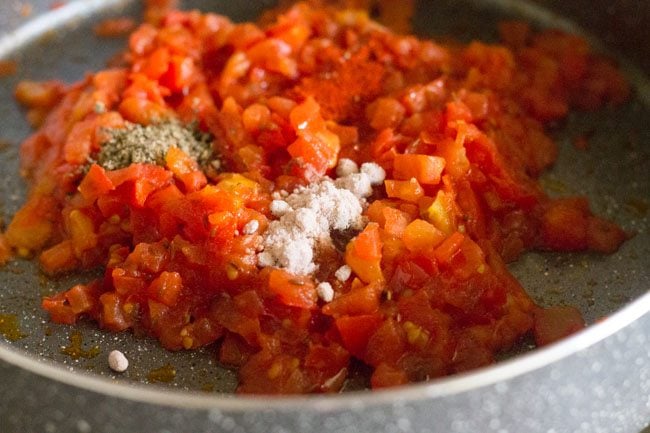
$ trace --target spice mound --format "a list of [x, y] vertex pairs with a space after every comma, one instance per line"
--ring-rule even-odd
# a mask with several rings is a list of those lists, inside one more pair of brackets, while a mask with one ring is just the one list
[[[583, 328], [583, 319], [574, 307], [538, 307], [505, 266], [528, 250], [614, 252], [627, 237], [617, 225], [593, 214], [585, 197], [549, 198], [536, 178], [553, 164], [559, 150], [544, 129], [576, 110], [624, 103], [630, 90], [616, 67], [592, 52], [584, 39], [557, 31], [534, 33], [523, 23], [505, 23], [499, 28], [503, 44], [446, 44], [395, 33], [371, 20], [366, 12], [300, 4], [266, 14], [262, 22], [238, 24], [216, 14], [159, 9], [147, 10], [148, 21], [133, 30], [121, 65], [91, 74], [77, 84], [22, 82], [15, 95], [28, 109], [37, 129], [21, 146], [21, 169], [32, 187], [28, 198], [0, 238], [0, 258], [6, 261], [12, 253], [37, 257], [43, 272], [51, 276], [91, 268], [103, 268], [104, 276], [43, 299], [42, 304], [54, 322], [70, 324], [87, 317], [106, 330], [146, 332], [171, 351], [213, 347], [221, 364], [238, 372], [240, 393], [309, 393], [342, 391], [355, 365], [367, 365], [369, 387], [382, 388], [444, 376], [489, 364], [524, 337], [531, 336], [542, 346]], [[126, 369], [127, 360], [114, 351], [110, 363], [117, 372]]]
[[144, 126], [127, 122], [124, 128], [114, 129], [103, 131], [109, 135], [108, 141], [100, 144], [100, 149], [97, 155], [97, 164], [107, 170], [116, 170], [137, 163], [143, 163], [163, 165], [165, 157], [171, 147], [176, 147], [201, 165], [208, 163], [212, 157], [213, 151], [210, 135], [197, 130], [193, 130], [178, 123], [171, 121]]

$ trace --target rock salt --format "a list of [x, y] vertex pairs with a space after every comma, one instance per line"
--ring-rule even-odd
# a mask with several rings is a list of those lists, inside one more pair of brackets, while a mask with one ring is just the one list
[[356, 173], [360, 170], [356, 162], [350, 159], [345, 158], [341, 158], [338, 163], [336, 169], [336, 173], [338, 177], [342, 177], [347, 176], [351, 174]]
[[386, 175], [385, 170], [379, 165], [375, 163], [365, 163], [361, 165], [360, 172], [367, 175], [372, 185], [380, 185], [384, 182]]
[[348, 176], [337, 178], [335, 182], [337, 187], [345, 189], [350, 191], [359, 198], [365, 198], [370, 196], [373, 192], [370, 177], [364, 173], [353, 173]]
[[333, 300], [334, 296], [334, 291], [330, 283], [326, 282], [322, 282], [317, 285], [316, 290], [319, 297], [321, 299], [326, 302], [330, 302]]
[[247, 235], [251, 235], [255, 233], [256, 233], [259, 228], [259, 223], [257, 220], [253, 219], [244, 225], [243, 230], [243, 234]]
[[108, 362], [109, 366], [113, 371], [118, 372], [123, 372], [127, 370], [129, 363], [126, 357], [120, 350], [114, 350], [109, 353], [108, 358]]
[[344, 282], [348, 280], [350, 278], [352, 270], [351, 270], [350, 266], [346, 265], [342, 265], [335, 273], [335, 276], [338, 281]]
[[278, 199], [271, 201], [270, 208], [270, 210], [273, 215], [277, 217], [279, 217], [291, 210], [291, 208], [288, 203], [282, 200]]

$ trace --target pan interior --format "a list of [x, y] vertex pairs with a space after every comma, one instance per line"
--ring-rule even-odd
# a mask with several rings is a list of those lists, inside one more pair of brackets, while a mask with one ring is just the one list
[[[595, 113], [573, 113], [565, 123], [554, 128], [553, 134], [560, 145], [560, 156], [555, 167], [543, 177], [543, 185], [552, 196], [587, 195], [596, 213], [611, 218], [635, 234], [616, 254], [606, 256], [587, 253], [573, 254], [529, 253], [510, 267], [513, 272], [540, 305], [567, 304], [577, 306], [591, 323], [612, 313], [647, 291], [650, 285], [648, 218], [650, 187], [647, 165], [650, 160], [650, 130], [647, 123], [650, 105], [639, 92], [629, 103], [616, 109], [608, 108]], [[183, 389], [222, 393], [232, 392], [237, 384], [233, 371], [218, 366], [211, 348], [194, 352], [167, 352], [155, 341], [128, 333], [113, 334], [98, 330], [91, 322], [72, 327], [52, 324], [40, 308], [40, 298], [90, 278], [90, 273], [51, 280], [42, 275], [33, 261], [19, 260], [0, 269], [0, 315], [16, 316], [20, 338], [10, 342], [0, 337], [0, 351], [9, 348], [71, 370], [84, 371], [126, 382], [147, 383], [155, 381], [152, 371], [162, 367], [176, 370], [175, 378], [161, 385]], [[18, 145], [30, 132], [22, 111], [13, 100], [12, 91], [19, 79], [63, 79], [69, 83], [82, 78], [85, 72], [102, 68], [107, 60], [124, 46], [125, 40], [100, 39], [92, 36], [92, 25], [110, 16], [139, 15], [139, 8], [132, 2], [111, 2], [127, 6], [102, 6], [102, 2], [87, 2], [88, 8], [82, 15], [57, 21], [38, 29], [37, 38], [15, 42], [7, 52], [7, 57], [16, 60], [19, 66], [19, 74], [0, 79], [0, 115], [3, 120], [0, 137], [0, 215], [5, 225], [24, 199], [25, 184], [18, 174]], [[570, 29], [571, 23], [529, 3], [517, 1], [439, 0], [435, 2], [420, 1], [414, 24], [417, 33], [465, 40], [478, 39], [492, 41], [496, 39], [496, 23], [503, 19], [523, 18], [540, 27], [558, 26]], [[253, 18], [271, 2], [238, 2], [193, 0], [184, 2], [183, 7], [216, 11], [239, 21]], [[107, 368], [106, 355], [113, 349], [123, 350], [131, 362], [128, 371], [118, 377]], [[580, 135], [589, 136], [589, 152], [578, 150], [571, 143]], [[636, 89], [647, 89], [644, 75], [629, 70]], [[81, 344], [77, 352], [65, 350], [75, 346], [71, 341], [80, 336]], [[364, 380], [350, 381], [350, 388], [364, 387]]]

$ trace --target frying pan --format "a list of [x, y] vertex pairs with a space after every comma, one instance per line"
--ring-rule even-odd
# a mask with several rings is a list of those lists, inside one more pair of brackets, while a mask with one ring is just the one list
[[[650, 66], [650, 2], [590, 0], [440, 0], [419, 2], [414, 20], [415, 32], [469, 39], [495, 40], [496, 23], [503, 18], [524, 18], [539, 27], [559, 27], [586, 35], [602, 52], [617, 58], [635, 87], [634, 98], [623, 107], [605, 109], [595, 113], [575, 113], [551, 131], [561, 146], [560, 159], [542, 181], [550, 195], [587, 194], [596, 213], [612, 219], [636, 234], [614, 255], [530, 253], [510, 267], [536, 301], [542, 305], [569, 304], [580, 308], [591, 327], [554, 345], [531, 351], [525, 342], [498, 364], [464, 374], [380, 392], [359, 391], [365, 384], [362, 374], [349, 380], [346, 393], [331, 396], [245, 397], [231, 394], [236, 385], [236, 374], [218, 366], [211, 350], [171, 353], [160, 348], [156, 342], [128, 333], [112, 334], [97, 330], [93, 324], [83, 323], [73, 328], [50, 323], [39, 307], [41, 297], [92, 277], [86, 273], [51, 281], [40, 274], [34, 261], [15, 261], [0, 270], [0, 313], [19, 322], [12, 339], [0, 338], [0, 432], [106, 432], [412, 432], [450, 433], [469, 432], [580, 432], [589, 433], [638, 432], [650, 423], [650, 241], [648, 230], [650, 139], [650, 87], [647, 77]], [[18, 65], [18, 74], [0, 79], [0, 214], [6, 223], [24, 198], [25, 186], [18, 174], [18, 143], [30, 133], [23, 114], [13, 101], [12, 90], [20, 78], [79, 80], [86, 71], [102, 68], [106, 60], [123, 47], [125, 41], [92, 37], [91, 25], [109, 16], [138, 15], [138, 5], [128, 0], [76, 0], [50, 11], [52, 0], [32, 0], [29, 4], [18, 1], [0, 1], [0, 59], [14, 59]], [[270, 3], [262, 1], [192, 1], [182, 5], [212, 10], [239, 20], [252, 19]], [[108, 370], [106, 356], [114, 348], [126, 353], [132, 366], [120, 376]], [[176, 374], [170, 382], [156, 381], [152, 369], [176, 370]], [[579, 151], [570, 143], [579, 135], [589, 136], [589, 152]], [[82, 339], [76, 357], [70, 356], [71, 340]]]

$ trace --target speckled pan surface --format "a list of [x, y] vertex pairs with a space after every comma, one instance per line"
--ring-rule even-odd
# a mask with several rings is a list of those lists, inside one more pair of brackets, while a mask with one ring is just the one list
[[[597, 212], [613, 219], [637, 234], [615, 255], [569, 254], [529, 254], [511, 268], [541, 304], [567, 303], [580, 307], [590, 323], [609, 315], [608, 319], [555, 346], [516, 357], [493, 367], [462, 376], [380, 393], [350, 393], [341, 396], [273, 399], [246, 398], [224, 395], [235, 387], [234, 373], [216, 366], [212, 352], [172, 353], [162, 350], [155, 342], [128, 334], [105, 334], [89, 323], [73, 329], [81, 331], [84, 350], [99, 349], [97, 357], [74, 359], [60, 351], [69, 345], [73, 328], [50, 324], [38, 305], [41, 297], [89, 276], [75, 276], [62, 281], [50, 281], [41, 276], [33, 262], [19, 261], [0, 270], [0, 314], [16, 315], [24, 338], [11, 343], [0, 337], [0, 432], [191, 432], [195, 431], [294, 432], [522, 432], [637, 432], [650, 423], [650, 273], [650, 235], [648, 231], [650, 140], [650, 100], [648, 91], [650, 2], [626, 1], [576, 1], [440, 0], [421, 2], [414, 24], [418, 32], [466, 39], [493, 39], [496, 21], [505, 17], [522, 16], [542, 26], [574, 27], [577, 22], [615, 52], [630, 60], [628, 71], [637, 88], [637, 98], [622, 108], [572, 116], [554, 132], [561, 146], [560, 160], [543, 181], [549, 193], [558, 195], [587, 194]], [[89, 30], [94, 22], [108, 16], [139, 13], [133, 0], [78, 0], [45, 15], [53, 1], [31, 1], [31, 16], [23, 18], [26, 2], [0, 1], [0, 58], [15, 59], [19, 65], [18, 75], [0, 80], [0, 214], [6, 223], [21, 202], [25, 188], [17, 173], [18, 144], [30, 131], [12, 97], [12, 90], [18, 79], [81, 78], [85, 72], [103, 67], [106, 60], [123, 46], [124, 40], [96, 39]], [[254, 17], [266, 4], [259, 1], [193, 1], [184, 2], [184, 6], [215, 10], [239, 20]], [[106, 355], [116, 347], [126, 353], [132, 365], [125, 374], [117, 376], [108, 369]], [[171, 364], [178, 372], [172, 383], [150, 384], [147, 377], [152, 369]], [[590, 152], [577, 151], [570, 143], [579, 134], [590, 135]]]

